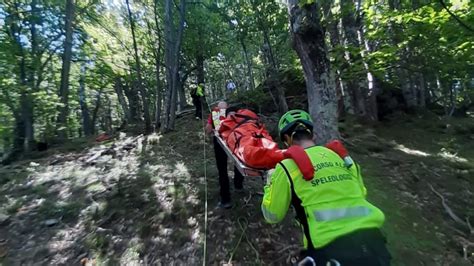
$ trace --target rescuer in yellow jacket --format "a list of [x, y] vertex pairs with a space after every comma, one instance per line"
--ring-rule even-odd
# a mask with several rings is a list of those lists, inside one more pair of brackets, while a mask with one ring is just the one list
[[390, 265], [390, 255], [385, 246], [385, 239], [379, 228], [384, 224], [384, 215], [382, 211], [367, 201], [366, 196], [367, 191], [363, 182], [359, 166], [355, 163], [348, 167], [344, 164], [343, 159], [333, 151], [322, 146], [316, 146], [312, 139], [313, 135], [313, 125], [311, 117], [307, 112], [300, 110], [291, 110], [282, 116], [278, 124], [280, 136], [287, 146], [298, 145], [304, 148], [314, 167], [315, 173], [312, 180], [305, 180], [296, 163], [291, 159], [285, 159], [278, 164], [268, 180], [268, 184], [264, 187], [264, 196], [262, 204], [262, 211], [265, 218], [269, 223], [278, 223], [284, 218], [290, 205], [294, 207], [298, 221], [302, 228], [303, 234], [304, 250], [302, 251], [303, 265], [324, 265], [328, 262], [343, 265]]
[[190, 94], [193, 102], [193, 104], [195, 107], [195, 117], [197, 120], [201, 120], [202, 118], [202, 109], [204, 94], [204, 85], [203, 83], [199, 83], [196, 87], [192, 89]]

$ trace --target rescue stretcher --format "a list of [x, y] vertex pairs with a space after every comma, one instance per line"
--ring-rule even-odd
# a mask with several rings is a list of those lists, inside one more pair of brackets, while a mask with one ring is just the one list
[[232, 161], [234, 165], [242, 175], [242, 176], [247, 177], [260, 177], [264, 179], [266, 178], [266, 175], [267, 171], [263, 169], [258, 169], [252, 168], [247, 166], [238, 159], [229, 148], [226, 144], [224, 140], [219, 136], [218, 132], [214, 131], [214, 134], [219, 144], [226, 153], [229, 158], [231, 158]]

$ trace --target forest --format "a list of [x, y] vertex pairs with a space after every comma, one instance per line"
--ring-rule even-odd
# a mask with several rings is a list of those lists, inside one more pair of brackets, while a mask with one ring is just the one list
[[[258, 180], [248, 180], [248, 194], [241, 197], [231, 213], [207, 212], [207, 201], [217, 201], [218, 187], [212, 149], [203, 135], [203, 126], [210, 109], [220, 100], [253, 110], [261, 116], [271, 134], [276, 136], [276, 124], [283, 113], [295, 108], [307, 110], [313, 119], [316, 144], [323, 144], [336, 137], [343, 140], [356, 161], [360, 161], [369, 190], [369, 198], [379, 204], [387, 215], [387, 234], [394, 265], [470, 265], [474, 260], [474, 232], [469, 221], [474, 215], [474, 3], [469, 0], [216, 0], [0, 0], [0, 162], [4, 165], [0, 169], [0, 265], [39, 264], [122, 265], [268, 265], [289, 263], [289, 254], [298, 251], [298, 230], [288, 217], [283, 226], [273, 227], [264, 223], [259, 206], [263, 184]], [[203, 120], [194, 120], [191, 92], [201, 83], [204, 89]]]

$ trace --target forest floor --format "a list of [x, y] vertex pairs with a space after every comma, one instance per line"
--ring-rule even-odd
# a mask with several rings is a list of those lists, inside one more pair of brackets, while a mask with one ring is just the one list
[[[0, 169], [0, 265], [195, 265], [202, 264], [204, 239], [207, 239], [207, 264], [259, 265], [287, 265], [292, 255], [298, 252], [301, 239], [300, 231], [293, 222], [294, 215], [290, 212], [282, 224], [272, 226], [264, 223], [260, 209], [264, 181], [258, 178], [245, 180], [246, 193], [232, 193], [234, 205], [231, 210], [218, 210], [218, 182], [212, 146], [204, 141], [201, 122], [185, 117], [177, 120], [177, 131], [163, 135], [137, 136], [122, 134], [113, 141], [97, 144], [83, 140], [36, 154], [35, 158], [18, 162]], [[353, 158], [361, 164], [369, 194], [369, 200], [384, 211], [387, 219], [383, 230], [387, 236], [394, 265], [473, 265], [474, 233], [469, 234], [467, 226], [453, 220], [446, 212], [446, 206], [464, 221], [469, 215], [474, 221], [474, 123], [472, 118], [443, 120], [433, 115], [421, 117], [400, 116], [391, 121], [368, 127], [348, 120], [340, 124], [343, 135]], [[204, 235], [205, 174], [208, 182], [208, 232]], [[277, 118], [269, 118], [267, 122], [270, 128]], [[440, 195], [445, 198], [445, 206], [441, 200]]]

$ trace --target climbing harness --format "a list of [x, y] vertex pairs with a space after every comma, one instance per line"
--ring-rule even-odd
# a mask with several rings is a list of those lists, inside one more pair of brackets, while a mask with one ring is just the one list
[[[298, 266], [318, 266], [315, 261], [311, 256], [306, 256], [306, 257], [297, 262], [293, 263], [293, 265]], [[330, 260], [326, 262], [327, 263], [321, 266], [341, 266], [341, 265], [338, 261], [334, 259], [330, 259]], [[296, 259], [295, 260], [296, 262]]]

